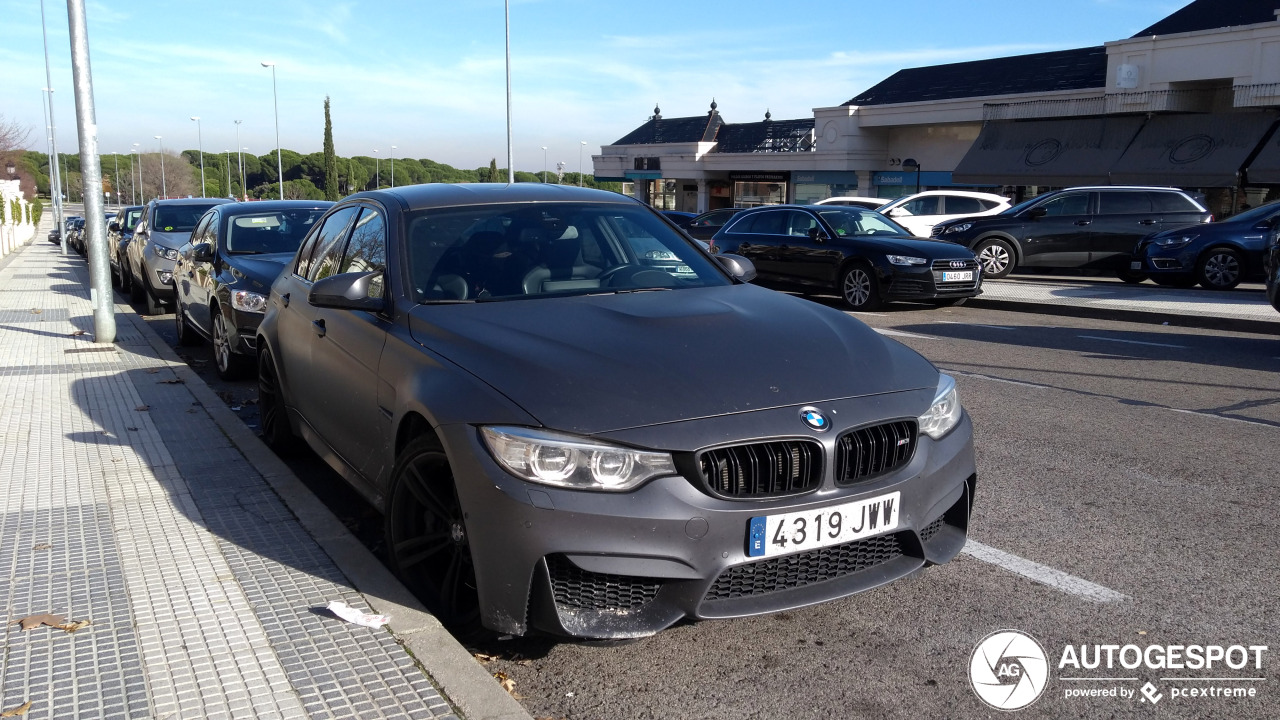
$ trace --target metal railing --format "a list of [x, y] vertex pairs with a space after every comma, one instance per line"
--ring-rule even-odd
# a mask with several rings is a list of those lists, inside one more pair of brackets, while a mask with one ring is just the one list
[[1280, 83], [1269, 83], [1210, 88], [1197, 88], [1102, 94], [1090, 97], [1049, 100], [1037, 100], [1009, 103], [988, 103], [983, 105], [983, 121], [1012, 120], [1164, 112], [1222, 112], [1242, 108], [1257, 108], [1280, 107]]

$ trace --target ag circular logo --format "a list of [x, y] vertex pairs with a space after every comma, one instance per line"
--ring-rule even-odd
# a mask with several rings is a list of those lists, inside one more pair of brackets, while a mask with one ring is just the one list
[[808, 427], [816, 431], [821, 432], [828, 430], [830, 426], [830, 422], [824, 414], [815, 408], [805, 408], [801, 410], [801, 418], [803, 423]]
[[1000, 630], [989, 635], [976, 646], [970, 659], [969, 674], [973, 690], [983, 702], [995, 709], [1005, 711], [1017, 710], [1029, 706], [1041, 696], [1047, 683], [1049, 672], [1047, 657], [1043, 649], [1034, 638], [1015, 630]]
[[1216, 143], [1211, 136], [1203, 134], [1197, 134], [1185, 138], [1174, 144], [1169, 153], [1170, 162], [1176, 164], [1187, 164], [1200, 160], [1212, 153], [1216, 148]]
[[1050, 162], [1057, 158], [1063, 151], [1062, 143], [1058, 140], [1053, 138], [1049, 138], [1040, 141], [1026, 151], [1024, 158], [1024, 164], [1031, 167], [1041, 166]]

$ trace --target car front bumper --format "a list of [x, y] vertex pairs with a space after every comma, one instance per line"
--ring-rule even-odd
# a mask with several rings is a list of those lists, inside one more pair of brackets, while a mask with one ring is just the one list
[[[629, 493], [610, 493], [568, 490], [521, 481], [501, 470], [490, 457], [474, 425], [452, 425], [441, 428], [465, 513], [484, 623], [494, 631], [519, 635], [532, 627], [556, 634], [593, 638], [624, 638], [651, 635], [684, 618], [729, 618], [774, 612], [823, 602], [868, 590], [953, 558], [965, 544], [976, 481], [971, 425], [967, 413], [951, 433], [937, 441], [921, 435], [910, 463], [895, 472], [850, 486], [837, 487], [831, 470], [839, 428], [816, 438], [825, 447], [824, 478], [818, 491], [782, 498], [743, 500], [717, 498], [701, 487], [701, 479], [679, 476], [656, 479]], [[900, 491], [899, 523], [891, 532], [834, 546], [770, 558], [750, 558], [747, 547], [750, 518], [797, 511], [818, 512], [835, 505], [879, 496]], [[789, 407], [611, 434], [608, 439], [649, 447], [680, 448], [680, 437], [722, 436], [715, 444], [761, 441], [753, 427], [796, 425], [797, 408]], [[874, 403], [855, 399], [826, 404], [823, 409], [846, 422], [845, 429], [866, 425], [868, 406], [906, 405], [897, 396]], [[679, 458], [698, 449], [685, 447], [674, 454]]]
[[[880, 284], [882, 297], [886, 300], [926, 300], [974, 297], [981, 294], [981, 265], [975, 260], [964, 260], [962, 266], [952, 267], [949, 260], [935, 260], [930, 265], [914, 266], [893, 266], [889, 272], [881, 271]], [[944, 281], [944, 272], [967, 271], [972, 273], [970, 281]]]

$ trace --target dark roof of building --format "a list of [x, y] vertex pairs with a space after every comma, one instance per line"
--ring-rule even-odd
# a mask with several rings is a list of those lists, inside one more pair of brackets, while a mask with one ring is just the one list
[[1081, 89], [1104, 88], [1106, 83], [1107, 56], [1104, 46], [1014, 56], [901, 70], [843, 105], [879, 105], [973, 97], [1059, 91]]
[[678, 118], [664, 118], [660, 115], [656, 114], [645, 123], [618, 140], [612, 145], [633, 145], [700, 142], [710, 142], [715, 140], [718, 130], [724, 123], [718, 112], [713, 111], [707, 115]]
[[718, 142], [715, 152], [724, 153], [787, 152], [809, 151], [812, 147], [812, 140], [810, 136], [815, 127], [815, 120], [811, 118], [796, 120], [767, 120], [754, 123], [724, 124], [718, 135]]
[[1164, 35], [1276, 21], [1276, 11], [1280, 9], [1280, 0], [1196, 0], [1133, 36], [1137, 38], [1155, 35]]

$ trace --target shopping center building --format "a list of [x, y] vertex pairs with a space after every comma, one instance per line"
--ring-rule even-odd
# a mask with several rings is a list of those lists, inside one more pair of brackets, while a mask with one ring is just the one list
[[645, 123], [592, 157], [596, 178], [633, 183], [633, 194], [659, 208], [696, 212], [723, 207], [813, 201], [832, 196], [856, 195], [893, 198], [921, 189], [960, 188], [988, 190], [1020, 199], [1054, 188], [1086, 184], [1134, 184], [1175, 186], [1203, 193], [1218, 214], [1228, 214], [1242, 203], [1257, 204], [1280, 188], [1280, 0], [1197, 0], [1132, 37], [1092, 47], [901, 70], [841, 105], [815, 108], [812, 118], [733, 123], [726, 120], [713, 100], [704, 116], [665, 118], [657, 107]]

